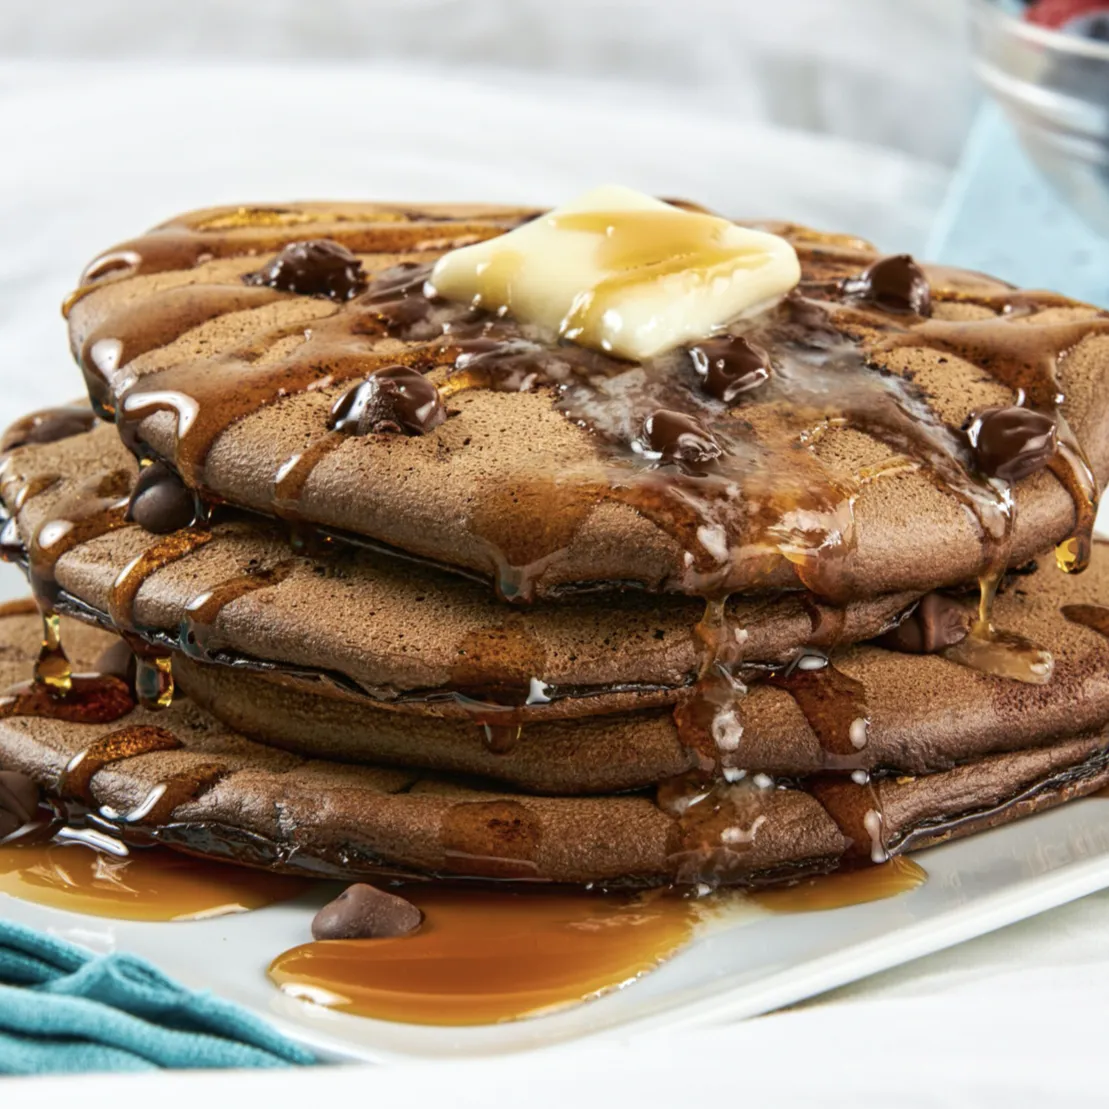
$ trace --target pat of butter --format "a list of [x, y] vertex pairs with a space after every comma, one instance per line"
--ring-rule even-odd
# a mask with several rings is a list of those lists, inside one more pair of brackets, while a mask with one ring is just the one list
[[684, 210], [624, 187], [605, 186], [495, 239], [449, 252], [435, 265], [429, 283], [433, 293], [545, 327], [576, 343], [637, 361], [683, 344], [700, 340], [750, 308], [788, 293], [800, 280], [800, 266], [792, 244], [779, 236], [738, 226], [723, 218]]

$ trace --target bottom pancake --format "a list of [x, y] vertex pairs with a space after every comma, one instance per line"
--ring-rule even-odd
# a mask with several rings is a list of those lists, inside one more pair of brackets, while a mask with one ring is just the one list
[[[168, 709], [155, 713], [136, 708], [102, 724], [16, 714], [17, 702], [6, 701], [0, 725], [0, 766], [29, 774], [44, 788], [132, 842], [159, 842], [188, 852], [296, 873], [349, 878], [387, 874], [641, 885], [681, 883], [759, 884], [799, 876], [960, 835], [1083, 795], [1109, 782], [1107, 742], [1100, 734], [982, 760], [946, 772], [908, 779], [812, 781], [811, 789], [750, 779], [706, 790], [678, 779], [648, 793], [578, 797], [519, 795], [467, 778], [307, 759], [255, 743], [232, 731], [183, 697]], [[28, 675], [40, 636], [37, 616], [17, 607], [0, 620], [0, 682], [7, 686]], [[67, 631], [74, 662], [84, 670], [111, 638], [76, 625]]]

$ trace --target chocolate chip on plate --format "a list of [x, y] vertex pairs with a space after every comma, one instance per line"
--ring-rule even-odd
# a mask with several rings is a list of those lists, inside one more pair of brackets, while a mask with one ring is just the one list
[[919, 265], [907, 253], [880, 258], [856, 277], [845, 279], [841, 285], [843, 292], [853, 299], [869, 302], [881, 308], [897, 312], [911, 312], [921, 316], [929, 316], [931, 312], [931, 290], [927, 277]]
[[339, 243], [326, 239], [292, 242], [258, 271], [244, 275], [243, 280], [246, 284], [267, 286], [278, 290], [307, 296], [324, 297], [338, 301], [347, 301], [365, 289], [367, 281], [361, 263], [355, 255]]
[[905, 617], [899, 625], [882, 635], [877, 641], [879, 645], [891, 650], [915, 654], [929, 654], [941, 651], [962, 641], [968, 634], [972, 618], [967, 609], [952, 598], [939, 593], [929, 593]]
[[0, 771], [0, 839], [10, 836], [34, 818], [39, 803], [40, 793], [38, 786], [29, 776], [15, 771]]
[[424, 375], [408, 367], [398, 365], [378, 369], [364, 381], [345, 392], [333, 405], [329, 419], [329, 428], [359, 435], [382, 433], [421, 435], [437, 427], [445, 421], [447, 413], [437, 389]]
[[312, 936], [317, 940], [386, 938], [405, 935], [417, 929], [423, 921], [423, 912], [403, 898], [365, 883], [359, 883], [351, 886], [318, 912], [312, 923]]
[[163, 462], [157, 461], [141, 470], [131, 495], [126, 516], [152, 534], [168, 534], [189, 526], [195, 521], [196, 505], [194, 495], [175, 472]]
[[1030, 476], [1046, 467], [1057, 451], [1057, 425], [1052, 417], [1025, 407], [988, 408], [974, 417], [966, 434], [974, 451], [977, 468], [984, 474], [1011, 482]]

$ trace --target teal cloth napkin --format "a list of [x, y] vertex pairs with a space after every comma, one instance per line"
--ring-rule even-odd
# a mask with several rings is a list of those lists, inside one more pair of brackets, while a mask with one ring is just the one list
[[925, 256], [936, 261], [989, 273], [1018, 285], [1055, 291], [1100, 306], [1109, 307], [1109, 241], [1086, 226], [1056, 195], [1025, 154], [1011, 125], [998, 107], [990, 103], [980, 111], [970, 135], [951, 188], [936, 223]]
[[236, 1006], [207, 994], [188, 991], [139, 958], [124, 954], [97, 955], [59, 939], [10, 922], [0, 921], [0, 1074], [33, 1074], [147, 1070], [159, 1068], [238, 1068], [307, 1065], [316, 1061], [310, 1053], [285, 1039], [260, 1020]]

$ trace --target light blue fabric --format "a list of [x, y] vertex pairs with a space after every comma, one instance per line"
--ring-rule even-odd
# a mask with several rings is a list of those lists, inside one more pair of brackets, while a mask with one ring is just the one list
[[991, 103], [983, 108], [973, 127], [950, 192], [933, 231], [926, 257], [936, 261], [990, 273], [1020, 286], [1053, 290], [1101, 306], [1109, 307], [1109, 240], [1096, 234], [1069, 210], [1037, 172], [1000, 109]]
[[0, 920], [0, 1074], [27, 1074], [146, 1070], [158, 1068], [229, 1068], [304, 1065], [315, 1062], [314, 1057], [250, 1014], [207, 993], [191, 993], [139, 958], [123, 954], [97, 956], [60, 939]]

